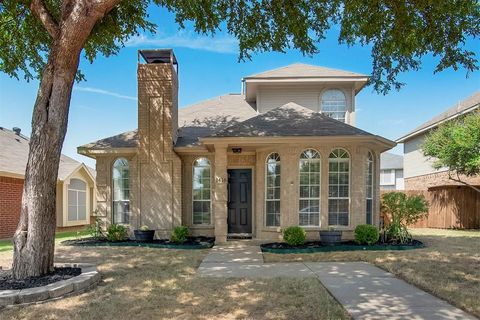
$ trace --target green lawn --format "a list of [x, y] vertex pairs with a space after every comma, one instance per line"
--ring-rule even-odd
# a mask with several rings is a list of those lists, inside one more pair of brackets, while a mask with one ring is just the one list
[[[88, 235], [88, 232], [85, 230], [81, 230], [77, 231], [73, 231], [57, 232], [56, 235], [56, 240], [61, 240], [61, 241], [74, 238], [81, 237]], [[8, 251], [13, 250], [12, 240], [0, 240], [0, 252]]]

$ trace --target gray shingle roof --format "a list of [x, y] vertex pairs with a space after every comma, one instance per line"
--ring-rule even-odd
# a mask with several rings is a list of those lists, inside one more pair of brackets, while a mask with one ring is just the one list
[[109, 137], [96, 141], [83, 145], [79, 148], [102, 150], [113, 148], [134, 148], [138, 146], [138, 134], [137, 130], [128, 131], [114, 136]]
[[[29, 146], [29, 138], [23, 135], [18, 135], [14, 132], [8, 129], [0, 127], [0, 171], [11, 174], [20, 175], [24, 175], [28, 158]], [[75, 170], [82, 165], [82, 163], [62, 154], [60, 160], [58, 175], [58, 180], [63, 180], [69, 176]], [[87, 167], [91, 174], [95, 177], [95, 170], [91, 168]]]
[[255, 105], [246, 101], [243, 95], [237, 94], [229, 94], [217, 97], [183, 108], [179, 109], [179, 136], [176, 145], [178, 147], [194, 145], [198, 145], [198, 138], [210, 135], [214, 132], [225, 128], [248, 119], [257, 115], [256, 109]]
[[209, 137], [250, 137], [273, 136], [340, 136], [353, 135], [372, 136], [367, 132], [306, 108], [292, 102], [289, 103], [273, 109], [269, 111], [223, 129], [212, 133]]
[[452, 107], [443, 112], [429, 120], [403, 136], [396, 141], [401, 142], [405, 141], [407, 137], [412, 137], [422, 132], [431, 127], [434, 127], [438, 124], [444, 121], [463, 113], [467, 110], [476, 106], [477, 108], [480, 107], [480, 90], [471, 96]]
[[385, 152], [381, 154], [380, 159], [380, 169], [403, 169], [403, 156], [387, 152]]
[[328, 68], [320, 66], [311, 65], [300, 63], [295, 63], [290, 65], [276, 69], [271, 70], [251, 75], [244, 78], [245, 79], [262, 79], [285, 78], [313, 78], [336, 77], [369, 77], [363, 74], [347, 71], [336, 69]]

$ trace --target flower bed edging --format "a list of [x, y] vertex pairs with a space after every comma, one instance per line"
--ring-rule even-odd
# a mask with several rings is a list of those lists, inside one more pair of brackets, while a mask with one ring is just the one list
[[43, 286], [18, 290], [0, 290], [0, 308], [12, 305], [27, 304], [54, 299], [77, 293], [83, 292], [96, 286], [101, 279], [100, 275], [97, 270], [96, 266], [92, 264], [82, 263], [76, 264], [55, 264], [56, 267], [74, 267], [82, 269], [81, 274], [69, 279], [56, 282]]
[[192, 250], [199, 249], [207, 249], [213, 247], [214, 243], [212, 242], [204, 242], [194, 245], [171, 244], [165, 243], [157, 243], [139, 242], [131, 241], [109, 242], [97, 242], [83, 243], [65, 242], [65, 241], [61, 244], [72, 246], [97, 246], [126, 247], [140, 247], [157, 248], [180, 249]]
[[306, 248], [271, 248], [265, 247], [261, 245], [262, 252], [280, 254], [293, 254], [324, 252], [352, 251], [380, 251], [397, 250], [397, 251], [418, 249], [426, 246], [422, 243], [415, 245], [371, 245], [367, 246], [353, 245], [341, 245], [343, 244]]

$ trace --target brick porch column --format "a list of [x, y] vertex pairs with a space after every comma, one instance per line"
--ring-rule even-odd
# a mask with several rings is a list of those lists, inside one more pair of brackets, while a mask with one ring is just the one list
[[215, 158], [214, 169], [214, 187], [213, 210], [215, 221], [215, 243], [225, 243], [227, 239], [228, 228], [227, 223], [227, 203], [228, 199], [227, 188], [228, 183], [227, 168], [227, 145], [215, 145], [215, 153], [214, 160]]

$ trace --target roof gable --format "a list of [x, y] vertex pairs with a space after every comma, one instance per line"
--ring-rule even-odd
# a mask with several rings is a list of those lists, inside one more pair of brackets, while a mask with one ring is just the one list
[[[20, 178], [24, 176], [28, 159], [29, 147], [29, 138], [23, 135], [18, 135], [14, 132], [5, 128], [0, 128], [0, 151], [0, 170], [3, 174], [7, 174], [16, 176]], [[62, 154], [60, 160], [58, 174], [58, 180], [63, 180], [83, 165], [86, 167], [83, 163], [77, 161], [67, 156]], [[95, 170], [89, 168], [91, 174]]]
[[433, 128], [437, 126], [441, 123], [448, 120], [467, 112], [473, 111], [475, 109], [480, 107], [480, 90], [471, 96], [429, 120], [408, 133], [403, 136], [396, 141], [400, 143], [425, 131]]
[[261, 79], [284, 78], [312, 78], [335, 77], [354, 77], [352, 78], [361, 77], [367, 77], [367, 75], [357, 73], [343, 70], [329, 68], [325, 67], [306, 64], [300, 63], [296, 63], [283, 67], [259, 73], [248, 76], [243, 79]]
[[295, 103], [291, 102], [282, 106], [273, 109], [267, 112], [233, 125], [221, 130], [215, 132], [209, 137], [237, 137], [288, 136], [338, 136], [353, 135], [372, 136], [367, 132], [301, 106]]

